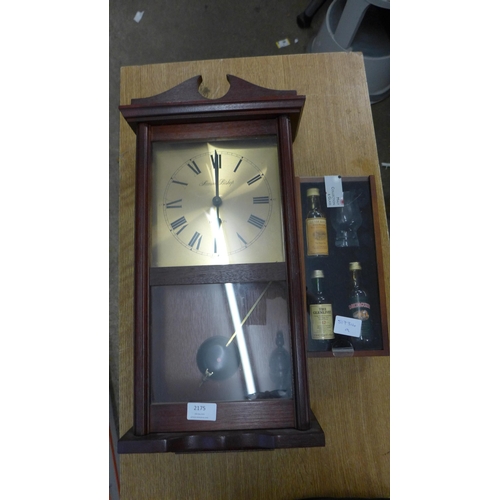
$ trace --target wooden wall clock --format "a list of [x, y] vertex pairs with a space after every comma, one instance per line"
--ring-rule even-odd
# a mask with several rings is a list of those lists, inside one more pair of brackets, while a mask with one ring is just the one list
[[292, 147], [306, 98], [293, 91], [269, 90], [229, 75], [230, 90], [224, 97], [210, 101], [199, 94], [201, 77], [195, 77], [157, 96], [133, 100], [119, 109], [137, 136], [136, 175], [134, 320], [134, 426], [119, 440], [118, 449], [120, 453], [212, 451], [324, 446], [324, 434], [310, 409], [306, 372], [305, 313], [297, 221], [298, 209], [295, 198]]

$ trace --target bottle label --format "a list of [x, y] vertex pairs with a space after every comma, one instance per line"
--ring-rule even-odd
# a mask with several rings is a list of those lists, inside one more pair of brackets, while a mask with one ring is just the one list
[[309, 308], [310, 309], [311, 325], [311, 336], [313, 340], [329, 340], [334, 338], [333, 327], [333, 317], [331, 304], [311, 304]]
[[363, 341], [370, 341], [372, 334], [372, 328], [370, 318], [370, 304], [365, 302], [355, 302], [348, 305], [352, 317], [357, 319], [362, 320], [361, 329], [361, 335], [359, 339]]
[[306, 221], [306, 229], [307, 251], [307, 256], [320, 255], [328, 255], [328, 247], [327, 226], [325, 218], [308, 218]]
[[352, 303], [348, 306], [351, 313], [354, 318], [362, 320], [368, 320], [370, 317], [370, 304], [363, 302], [355, 302], [357, 303]]

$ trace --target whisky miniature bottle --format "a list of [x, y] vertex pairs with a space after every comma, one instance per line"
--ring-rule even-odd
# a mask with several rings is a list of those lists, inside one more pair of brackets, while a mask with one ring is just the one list
[[354, 318], [362, 320], [361, 335], [357, 340], [356, 344], [367, 347], [370, 346], [373, 340], [373, 334], [370, 316], [371, 314], [371, 308], [368, 295], [361, 287], [361, 266], [359, 262], [351, 262], [349, 265], [349, 269], [352, 274], [352, 288], [349, 297], [349, 303], [348, 305], [350, 314]]
[[312, 289], [308, 296], [308, 306], [310, 322], [310, 336], [308, 349], [312, 351], [329, 351], [332, 347], [333, 338], [335, 338], [333, 330], [333, 310], [331, 302], [324, 296], [324, 272], [321, 270], [315, 270], [312, 274]]
[[318, 188], [307, 189], [308, 210], [306, 218], [306, 230], [307, 256], [311, 257], [328, 256], [329, 252], [328, 247], [328, 239], [326, 218], [321, 208], [320, 193]]

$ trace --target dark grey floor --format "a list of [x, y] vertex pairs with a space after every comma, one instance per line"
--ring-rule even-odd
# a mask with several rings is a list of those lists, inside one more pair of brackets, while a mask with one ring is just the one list
[[[309, 0], [247, 0], [243, 1], [227, 0], [111, 0], [109, 13], [110, 23], [109, 43], [110, 59], [110, 167], [109, 176], [110, 246], [110, 388], [116, 416], [118, 392], [118, 206], [119, 184], [118, 160], [119, 142], [119, 87], [120, 67], [124, 66], [211, 59], [306, 53], [309, 42], [315, 37], [324, 20], [330, 1], [326, 1], [313, 18], [310, 28], [300, 29], [295, 18], [309, 6]], [[390, 163], [389, 148], [389, 126], [390, 98], [372, 105], [372, 111], [380, 163]], [[381, 167], [387, 213], [389, 217], [389, 168]], [[287, 37], [292, 45], [279, 49], [276, 42]], [[145, 13], [139, 23], [133, 21], [137, 11]]]

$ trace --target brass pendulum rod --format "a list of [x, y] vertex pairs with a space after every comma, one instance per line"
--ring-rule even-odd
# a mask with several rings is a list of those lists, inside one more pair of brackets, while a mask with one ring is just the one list
[[[269, 282], [264, 290], [258, 298], [245, 317], [242, 321], [240, 326], [243, 326], [244, 324], [247, 320], [267, 291], [269, 287], [272, 283], [272, 282], [273, 281]], [[238, 332], [236, 330], [228, 341], [226, 345], [226, 348], [233, 341], [236, 336]]]

